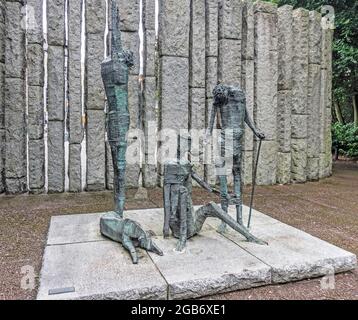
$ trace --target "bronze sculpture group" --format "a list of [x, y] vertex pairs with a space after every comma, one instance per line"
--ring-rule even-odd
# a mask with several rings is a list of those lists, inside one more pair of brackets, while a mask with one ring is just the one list
[[[218, 231], [225, 232], [226, 224], [245, 237], [248, 241], [260, 244], [265, 244], [265, 242], [253, 236], [243, 224], [242, 213], [241, 164], [242, 148], [242, 141], [245, 122], [259, 139], [266, 138], [255, 126], [246, 109], [245, 94], [240, 88], [219, 84], [214, 91], [214, 101], [207, 133], [207, 138], [211, 137], [216, 117], [220, 120], [222, 133], [220, 139], [220, 156], [215, 165], [220, 185], [220, 190], [211, 187], [194, 172], [191, 164], [187, 159], [181, 158], [179, 151], [177, 159], [170, 159], [164, 163], [164, 224], [163, 233], [165, 238], [169, 237], [171, 229], [173, 236], [179, 239], [176, 250], [181, 252], [185, 249], [186, 241], [200, 232], [206, 219], [210, 217], [218, 218], [222, 223]], [[138, 263], [136, 246], [163, 256], [163, 251], [153, 242], [150, 232], [145, 231], [137, 222], [123, 217], [125, 200], [125, 180], [127, 143], [126, 138], [129, 128], [130, 121], [128, 107], [128, 71], [133, 65], [133, 53], [122, 49], [118, 7], [115, 1], [112, 1], [112, 33], [111, 56], [104, 60], [101, 67], [103, 80], [108, 101], [107, 124], [107, 132], [112, 155], [114, 172], [114, 194], [115, 210], [106, 214], [101, 218], [100, 225], [101, 232], [104, 236], [122, 244], [124, 248], [128, 250], [134, 264]], [[192, 184], [192, 179], [209, 192], [219, 193], [221, 200], [221, 207], [212, 202], [194, 211], [191, 198]], [[225, 151], [227, 150], [226, 135], [227, 130], [232, 133], [232, 143], [234, 194], [229, 194], [226, 174]], [[230, 204], [236, 205], [237, 219], [233, 219], [228, 213], [228, 208]]]

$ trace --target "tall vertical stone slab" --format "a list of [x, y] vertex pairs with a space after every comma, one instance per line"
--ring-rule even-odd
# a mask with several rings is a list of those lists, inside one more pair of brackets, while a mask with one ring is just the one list
[[[128, 98], [128, 106], [131, 120], [130, 125], [130, 129], [141, 129], [142, 125], [141, 120], [142, 122], [140, 111], [140, 85], [139, 81], [140, 65], [140, 43], [139, 34], [140, 12], [140, 0], [126, 1], [116, 0], [118, 3], [121, 18], [120, 26], [122, 34], [122, 38], [123, 46], [133, 52], [135, 66], [129, 71]], [[139, 181], [141, 166], [140, 162], [141, 158], [141, 152], [139, 151], [134, 153], [128, 152], [126, 157], [131, 157], [127, 163], [126, 176], [126, 187], [135, 188], [139, 186]], [[129, 142], [129, 149], [131, 144], [139, 142], [135, 138], [140, 138], [134, 134]]]
[[6, 39], [5, 48], [5, 90], [4, 115], [5, 141], [5, 164], [3, 180], [5, 180], [7, 194], [27, 192], [27, 165], [26, 116], [25, 81], [25, 31], [22, 26], [22, 22], [24, 17], [23, 1], [6, 1], [5, 6], [5, 15], [6, 13], [5, 26]]
[[206, 62], [206, 56], [205, 52], [206, 44], [206, 26], [205, 22], [206, 18], [205, 13], [205, 0], [193, 0], [191, 3], [190, 39], [190, 71], [189, 84], [190, 88], [189, 99], [189, 124], [192, 135], [192, 147], [191, 151], [192, 155], [191, 160], [194, 166], [195, 171], [201, 176], [204, 176], [204, 169], [203, 136], [205, 131], [206, 117], [206, 108], [205, 104], [206, 96], [205, 78]]
[[[255, 69], [254, 52], [254, 43], [255, 39], [254, 32], [254, 12], [253, 3], [249, 1], [245, 1], [243, 4], [242, 31], [242, 52], [241, 85], [246, 95], [246, 105], [249, 115], [253, 120], [254, 116], [254, 87], [255, 83], [254, 78]], [[243, 162], [242, 166], [243, 174], [243, 183], [246, 185], [252, 183], [253, 165], [253, 161], [254, 139], [252, 130], [247, 126], [245, 126], [245, 130], [243, 144]]]
[[[160, 1], [159, 16], [159, 51], [160, 55], [159, 68], [159, 101], [160, 115], [159, 128], [162, 132], [170, 130], [174, 134], [179, 134], [180, 130], [188, 129], [189, 123], [189, 59], [190, 21], [190, 0], [176, 1], [177, 0]], [[166, 153], [168, 147], [175, 151], [175, 141], [171, 144], [161, 141], [159, 152], [159, 157], [161, 164], [166, 159], [173, 156]], [[162, 135], [160, 139], [166, 139]], [[160, 165], [160, 173], [163, 167]]]
[[156, 159], [157, 143], [156, 134], [158, 126], [157, 93], [157, 86], [156, 75], [157, 71], [156, 48], [155, 11], [155, 0], [145, 0], [143, 4], [143, 9], [144, 15], [143, 24], [145, 40], [144, 55], [144, 59], [145, 63], [144, 67], [143, 96], [143, 122], [145, 143], [144, 156], [144, 163], [142, 164], [143, 184], [144, 187], [155, 187], [157, 184], [157, 163]]
[[[213, 91], [218, 82], [218, 64], [219, 32], [219, 2], [216, 0], [205, 0], [205, 11], [206, 33], [205, 39], [206, 45], [205, 51], [206, 59], [205, 75], [206, 81], [206, 102], [205, 100], [206, 108], [206, 128], [209, 122], [210, 110], [212, 109], [213, 97]], [[205, 153], [205, 180], [212, 185], [215, 185], [217, 180], [214, 165], [206, 152]]]
[[47, 3], [47, 19], [48, 29], [47, 33], [48, 45], [48, 85], [47, 96], [48, 126], [48, 192], [64, 192], [65, 168], [64, 143], [64, 119], [65, 97], [65, 54], [64, 50], [65, 42], [65, 5], [63, 1], [57, 0], [49, 0]]
[[321, 86], [321, 41], [322, 37], [321, 18], [321, 14], [315, 11], [311, 11], [309, 14], [309, 55], [308, 78], [308, 119], [307, 161], [307, 178], [310, 180], [318, 180], [319, 178], [320, 135], [320, 124]]
[[255, 101], [254, 112], [256, 124], [266, 135], [266, 141], [263, 141], [257, 175], [257, 183], [267, 185], [276, 183], [277, 159], [278, 144], [277, 141], [277, 92], [278, 70], [277, 28], [277, 7], [269, 3], [259, 1], [254, 4], [255, 38]]
[[221, 0], [219, 3], [219, 49], [218, 72], [218, 80], [223, 83], [239, 86], [241, 85], [241, 48], [242, 26], [242, 1], [238, 0]]
[[29, 189], [31, 193], [43, 193], [45, 185], [45, 173], [44, 126], [44, 99], [43, 95], [44, 77], [44, 61], [43, 38], [43, 9], [42, 2], [34, 0], [27, 0], [27, 19], [28, 23], [27, 28], [27, 79], [28, 87], [27, 91], [28, 95], [28, 143]]
[[106, 25], [106, 5], [104, 1], [98, 0], [90, 0], [86, 2], [86, 46], [87, 50], [86, 61], [86, 92], [87, 126], [87, 168], [86, 189], [92, 191], [96, 191], [105, 189], [105, 172], [106, 167], [105, 142], [104, 138], [105, 130], [105, 115], [104, 111], [105, 103], [105, 95], [104, 88], [101, 76], [101, 63], [104, 58], [104, 37]]
[[[322, 38], [321, 42], [322, 46], [321, 57], [321, 72], [320, 115], [321, 119], [320, 144], [319, 178], [323, 178], [331, 175], [332, 171], [332, 160], [331, 149], [332, 143], [331, 126], [332, 116], [331, 112], [332, 108], [332, 50], [333, 30], [326, 28], [326, 23], [322, 23]], [[325, 18], [323, 17], [323, 22]]]
[[81, 150], [81, 146], [84, 136], [82, 118], [82, 96], [81, 47], [82, 5], [82, 1], [74, 0], [69, 0], [68, 5], [68, 103], [69, 125], [69, 141], [70, 145], [69, 150], [69, 192], [80, 192], [82, 189]]
[[4, 176], [5, 154], [5, 106], [4, 102], [5, 98], [5, 51], [6, 33], [5, 28], [6, 18], [6, 5], [5, 1], [1, 1], [0, 4], [0, 194], [5, 191]]
[[293, 51], [293, 64], [292, 75], [293, 79], [292, 100], [292, 140], [291, 144], [292, 158], [292, 180], [295, 182], [305, 182], [307, 178], [307, 145], [308, 95], [308, 53], [309, 47], [308, 43], [309, 35], [309, 11], [300, 8], [293, 11], [293, 33], [295, 36]]
[[294, 36], [293, 33], [293, 15], [292, 17], [293, 6], [286, 5], [278, 8], [278, 89], [277, 122], [278, 159], [277, 162], [277, 183], [282, 184], [286, 184], [291, 182], [291, 112], [292, 90], [292, 69], [293, 47]]

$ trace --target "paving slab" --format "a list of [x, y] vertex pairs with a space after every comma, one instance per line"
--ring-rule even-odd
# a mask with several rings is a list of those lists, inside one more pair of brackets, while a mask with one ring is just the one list
[[[194, 298], [270, 284], [287, 282], [355, 269], [357, 263], [356, 256], [348, 252], [283, 223], [255, 210], [253, 211], [251, 232], [256, 236], [268, 242], [268, 247], [246, 242], [245, 238], [230, 229], [224, 234], [220, 234], [215, 230], [221, 222], [216, 219], [208, 219], [199, 235], [189, 240], [185, 251], [181, 254], [175, 251], [177, 239], [162, 239], [163, 209], [125, 211], [125, 216], [137, 221], [147, 230], [152, 230], [155, 234], [155, 241], [165, 254], [161, 257], [138, 249], [140, 260], [138, 265], [133, 265], [128, 252], [119, 244], [102, 237], [99, 231], [100, 217], [105, 213], [58, 216], [52, 218], [42, 267], [38, 299], [173, 299]], [[244, 222], [248, 220], [249, 208], [243, 207]], [[233, 216], [237, 215], [233, 205], [228, 212]]]
[[235, 244], [219, 234], [215, 231], [206, 231], [188, 241], [187, 247], [183, 253], [175, 251], [177, 240], [172, 238], [168, 240], [161, 238], [156, 239], [156, 242], [163, 251], [165, 256], [160, 257], [154, 254], [149, 253], [152, 259], [169, 285], [168, 294], [169, 299], [189, 299], [194, 298], [255, 287], [269, 284], [271, 281], [271, 268]]
[[[272, 283], [282, 283], [322, 276], [333, 273], [343, 272], [354, 269], [357, 265], [357, 260], [355, 255], [288, 225], [262, 214], [254, 210], [252, 222], [251, 233], [264, 241], [268, 242], [269, 246], [258, 246], [252, 243], [246, 242], [244, 237], [229, 228], [224, 236], [234, 242], [254, 256], [272, 267]], [[244, 221], [247, 221], [248, 207], [243, 211]], [[216, 228], [218, 223], [210, 219], [209, 224]], [[235, 211], [233, 207], [228, 210], [232, 216], [235, 216]], [[263, 222], [267, 219], [267, 223]]]
[[[90, 242], [61, 245], [47, 246], [45, 250], [39, 291], [37, 299], [42, 300], [74, 300], [81, 299], [86, 300], [119, 299], [167, 299], [167, 284], [145, 251], [138, 249], [139, 257], [139, 264], [133, 265], [131, 259], [127, 253], [123, 250], [119, 244], [109, 241], [99, 241], [97, 242]], [[73, 291], [75, 292], [62, 293], [60, 292]], [[50, 295], [51, 291], [58, 293]]]

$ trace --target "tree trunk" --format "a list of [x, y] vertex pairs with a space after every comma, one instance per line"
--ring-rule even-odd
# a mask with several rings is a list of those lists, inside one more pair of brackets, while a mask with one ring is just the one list
[[344, 119], [342, 115], [341, 109], [339, 104], [336, 100], [334, 103], [335, 113], [337, 119], [339, 123], [344, 124]]
[[353, 108], [354, 118], [354, 122], [355, 126], [358, 126], [358, 110], [357, 99], [357, 95], [355, 95], [357, 94], [353, 95]]

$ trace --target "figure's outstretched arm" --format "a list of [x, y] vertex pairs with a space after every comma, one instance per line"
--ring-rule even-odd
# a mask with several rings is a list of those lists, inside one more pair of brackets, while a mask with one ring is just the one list
[[210, 115], [209, 126], [207, 129], [206, 134], [206, 140], [211, 136], [214, 128], [214, 125], [217, 112], [217, 108], [213, 103]]
[[196, 172], [192, 170], [191, 177], [192, 175], [192, 177], [201, 187], [210, 192], [214, 192], [213, 188], [211, 188], [211, 186], [202, 179]]
[[256, 127], [248, 112], [247, 107], [245, 102], [245, 121], [246, 123], [253, 132], [259, 139], [264, 140], [265, 138], [265, 134], [258, 129]]

